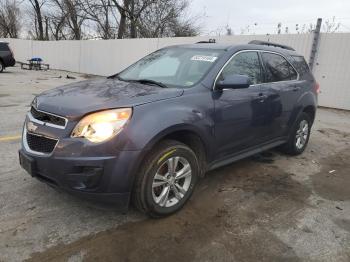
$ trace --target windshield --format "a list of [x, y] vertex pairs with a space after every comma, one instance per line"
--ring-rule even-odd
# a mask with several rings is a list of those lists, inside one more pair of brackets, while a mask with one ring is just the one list
[[197, 49], [183, 48], [168, 48], [159, 50], [143, 58], [117, 75], [122, 80], [130, 81], [147, 80], [151, 80], [168, 86], [189, 87], [195, 84], [207, 73], [210, 68], [217, 60], [219, 56], [224, 50], [203, 49], [195, 48]]

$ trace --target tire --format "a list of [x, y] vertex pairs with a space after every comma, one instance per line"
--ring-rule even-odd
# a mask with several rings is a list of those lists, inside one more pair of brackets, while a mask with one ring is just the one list
[[[135, 207], [142, 212], [154, 218], [167, 216], [179, 211], [191, 196], [199, 176], [199, 163], [196, 155], [189, 147], [182, 143], [172, 140], [164, 140], [153, 149], [140, 167], [140, 170], [136, 176], [134, 186], [132, 197], [132, 201]], [[171, 162], [175, 165], [175, 169], [171, 169]], [[181, 179], [181, 173], [183, 177]]]
[[0, 59], [0, 73], [2, 73], [5, 68], [5, 67], [2, 61]]
[[[309, 115], [304, 112], [298, 117], [298, 118], [289, 136], [287, 143], [282, 146], [281, 149], [284, 153], [291, 155], [298, 155], [304, 152], [309, 140], [311, 128], [312, 126], [312, 122]], [[307, 128], [307, 130], [305, 130], [305, 125]]]

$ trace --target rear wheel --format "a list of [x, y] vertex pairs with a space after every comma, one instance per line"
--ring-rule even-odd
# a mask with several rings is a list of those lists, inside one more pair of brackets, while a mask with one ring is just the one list
[[184, 204], [185, 204], [192, 194], [198, 178], [199, 170], [198, 160], [194, 152], [187, 146], [179, 142], [171, 140], [167, 140], [160, 143], [150, 154], [144, 162], [139, 173], [136, 178], [133, 195], [133, 203], [139, 210], [153, 217], [160, 217], [169, 215], [181, 209]]
[[288, 154], [293, 155], [297, 155], [302, 153], [305, 149], [308, 143], [310, 135], [311, 127], [311, 120], [309, 116], [309, 115], [304, 112], [299, 116], [299, 117], [290, 135], [288, 142], [282, 147], [282, 151], [283, 151]]

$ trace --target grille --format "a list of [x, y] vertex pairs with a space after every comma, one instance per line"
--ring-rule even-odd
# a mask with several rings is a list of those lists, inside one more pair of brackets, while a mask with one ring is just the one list
[[47, 153], [47, 154], [51, 153], [54, 149], [57, 142], [57, 140], [41, 136], [36, 135], [29, 133], [27, 133], [26, 136], [27, 143], [29, 148], [34, 151], [43, 153]]
[[56, 125], [65, 127], [66, 121], [64, 118], [47, 113], [36, 110], [34, 107], [31, 107], [31, 114], [34, 118], [43, 122], [50, 123]]

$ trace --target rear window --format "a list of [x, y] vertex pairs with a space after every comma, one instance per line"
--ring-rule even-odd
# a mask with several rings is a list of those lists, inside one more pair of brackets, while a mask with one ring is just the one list
[[284, 81], [293, 80], [297, 79], [297, 73], [294, 69], [286, 59], [280, 55], [272, 53], [262, 53], [262, 59], [265, 66], [266, 72], [266, 77], [265, 81], [268, 82], [273, 82]]
[[9, 51], [9, 48], [7, 43], [0, 43], [0, 51]]
[[303, 56], [292, 56], [294, 61], [293, 65], [295, 66], [299, 73], [300, 74], [304, 74], [309, 72], [310, 71], [308, 65], [305, 60]]

